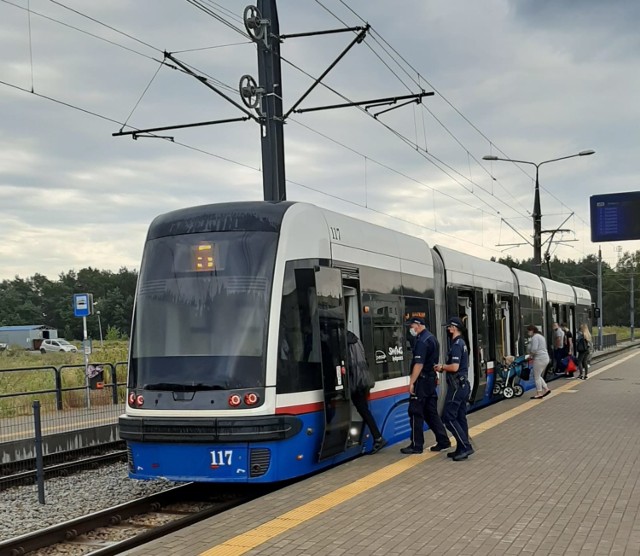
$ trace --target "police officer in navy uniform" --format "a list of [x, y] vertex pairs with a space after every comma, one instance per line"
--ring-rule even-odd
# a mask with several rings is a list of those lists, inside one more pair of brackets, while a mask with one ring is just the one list
[[410, 327], [410, 332], [415, 338], [409, 387], [410, 397], [408, 412], [411, 426], [411, 444], [400, 451], [405, 454], [415, 454], [423, 452], [424, 442], [423, 426], [425, 421], [430, 429], [434, 432], [437, 443], [429, 448], [435, 452], [448, 449], [451, 445], [446, 431], [437, 411], [437, 377], [434, 367], [438, 363], [439, 353], [439, 345], [437, 340], [426, 328], [424, 318], [411, 318], [407, 323]]
[[455, 438], [457, 443], [455, 451], [446, 455], [456, 461], [466, 460], [474, 451], [469, 439], [468, 428], [466, 413], [467, 405], [470, 395], [470, 384], [468, 378], [468, 368], [469, 354], [463, 335], [465, 328], [460, 318], [451, 316], [446, 323], [447, 331], [451, 339], [450, 347], [445, 365], [435, 365], [435, 371], [446, 372], [447, 384], [447, 393], [442, 418], [445, 425], [451, 432]]

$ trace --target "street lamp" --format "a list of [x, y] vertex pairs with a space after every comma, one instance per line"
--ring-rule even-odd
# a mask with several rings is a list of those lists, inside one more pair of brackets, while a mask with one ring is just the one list
[[101, 314], [100, 310], [97, 310], [96, 313], [98, 320], [99, 327], [100, 343], [101, 347], [103, 347], [103, 338], [101, 324], [101, 320], [100, 316]]
[[487, 155], [483, 156], [483, 160], [494, 161], [503, 161], [533, 165], [536, 169], [534, 207], [532, 215], [534, 228], [534, 257], [533, 264], [539, 276], [541, 272], [541, 214], [539, 188], [539, 168], [541, 165], [566, 159], [581, 156], [586, 156], [594, 154], [595, 150], [584, 150], [572, 155], [543, 161], [539, 163], [528, 161], [504, 158], [491, 155]]

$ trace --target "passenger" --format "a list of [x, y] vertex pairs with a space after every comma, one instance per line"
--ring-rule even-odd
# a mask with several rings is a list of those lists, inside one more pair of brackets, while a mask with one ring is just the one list
[[563, 322], [561, 326], [564, 333], [564, 342], [565, 356], [570, 355], [574, 355], [573, 335], [567, 324]]
[[543, 378], [544, 372], [550, 361], [545, 339], [538, 329], [535, 325], [528, 325], [527, 330], [530, 338], [528, 348], [529, 352], [529, 356], [533, 361], [533, 371], [537, 394], [530, 399], [541, 399], [549, 394], [550, 390]]
[[564, 357], [564, 334], [563, 330], [559, 326], [557, 322], [553, 322], [553, 349], [554, 357], [555, 373], [561, 374], [565, 373], [564, 372], [562, 364], [562, 360]]
[[444, 424], [452, 433], [456, 440], [456, 450], [446, 455], [456, 461], [465, 460], [475, 452], [469, 440], [468, 425], [466, 415], [467, 405], [470, 395], [470, 384], [468, 378], [468, 367], [469, 355], [467, 346], [463, 336], [465, 328], [461, 320], [457, 317], [450, 317], [446, 323], [447, 331], [451, 341], [446, 364], [435, 366], [435, 370], [446, 372], [447, 386], [447, 391], [443, 417]]
[[579, 331], [576, 336], [576, 348], [578, 356], [578, 368], [580, 373], [578, 378], [584, 380], [588, 379], [588, 370], [593, 350], [592, 337], [587, 325], [583, 323], [580, 326]]
[[439, 345], [437, 339], [427, 330], [425, 322], [422, 318], [412, 318], [407, 323], [410, 327], [410, 332], [415, 338], [409, 387], [410, 398], [408, 411], [410, 419], [411, 431], [411, 444], [399, 451], [405, 454], [418, 454], [423, 452], [424, 442], [423, 426], [425, 421], [435, 436], [436, 444], [430, 447], [430, 451], [437, 452], [448, 449], [451, 444], [443, 424], [437, 412], [437, 377], [434, 367], [439, 358]]
[[372, 434], [374, 441], [373, 447], [370, 453], [374, 454], [385, 446], [387, 442], [383, 437], [368, 406], [368, 393], [373, 384], [373, 378], [369, 370], [365, 355], [364, 347], [360, 339], [353, 332], [349, 331], [347, 333], [348, 352], [349, 374], [349, 383], [351, 398], [353, 404]]

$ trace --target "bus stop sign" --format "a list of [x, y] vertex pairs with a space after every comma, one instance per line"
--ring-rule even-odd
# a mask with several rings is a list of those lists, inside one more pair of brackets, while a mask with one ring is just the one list
[[74, 294], [73, 301], [74, 313], [75, 317], [86, 317], [92, 314], [92, 309], [93, 305], [92, 298], [92, 294]]

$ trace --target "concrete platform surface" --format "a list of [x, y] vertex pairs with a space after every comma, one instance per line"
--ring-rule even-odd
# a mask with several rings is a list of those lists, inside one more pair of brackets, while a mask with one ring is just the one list
[[466, 461], [453, 462], [442, 453], [403, 456], [396, 444], [373, 456], [366, 456], [280, 490], [231, 511], [131, 551], [129, 555], [179, 556], [298, 555], [532, 555], [640, 555], [640, 374], [638, 370], [640, 350], [635, 348], [593, 366], [589, 380], [557, 380], [550, 383], [553, 393], [541, 401], [529, 399], [529, 392], [521, 399], [506, 400], [468, 416], [477, 453]]

